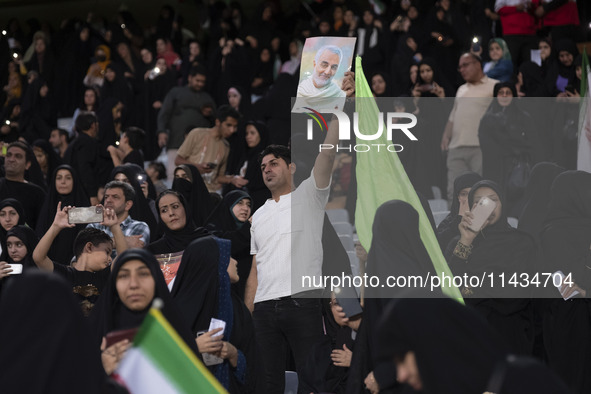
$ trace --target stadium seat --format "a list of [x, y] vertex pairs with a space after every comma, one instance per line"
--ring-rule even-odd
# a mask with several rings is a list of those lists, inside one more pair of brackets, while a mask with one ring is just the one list
[[284, 394], [297, 394], [298, 386], [298, 377], [297, 372], [293, 371], [285, 371], [285, 387]]
[[326, 212], [328, 216], [331, 223], [344, 222], [350, 223], [348, 211], [344, 209], [332, 209], [330, 210], [326, 210]]

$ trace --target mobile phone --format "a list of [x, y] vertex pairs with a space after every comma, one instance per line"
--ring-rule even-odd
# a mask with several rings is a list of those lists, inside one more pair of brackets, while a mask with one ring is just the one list
[[103, 221], [104, 216], [103, 207], [93, 206], [94, 207], [72, 208], [68, 211], [68, 222], [71, 224], [78, 224], [99, 223]]
[[7, 145], [3, 145], [2, 148], [2, 156], [6, 156], [7, 152]]
[[137, 333], [139, 328], [131, 328], [133, 329], [128, 329], [112, 331], [106, 334], [106, 346], [107, 348], [114, 344], [123, 340], [128, 339], [131, 343]]
[[9, 274], [12, 275], [22, 274], [23, 265], [21, 264], [8, 264], [8, 265], [12, 270], [13, 271]]
[[565, 86], [565, 91], [569, 92], [574, 94], [575, 93], [575, 89], [574, 89], [573, 85], [569, 84]]
[[[561, 288], [564, 283], [566, 277], [564, 273], [563, 272], [559, 270], [554, 273], [552, 279], [553, 279], [553, 283], [556, 287], [565, 301], [566, 301], [580, 294], [579, 291], [575, 290], [570, 296], [565, 298], [562, 292], [561, 293]], [[555, 279], [554, 281], [554, 276], [559, 276], [561, 280], [557, 283]], [[555, 285], [558, 284], [558, 286]]]
[[146, 181], [146, 176], [142, 174], [139, 174], [137, 177], [138, 181], [140, 184], [141, 185], [142, 183]]
[[433, 88], [433, 84], [422, 84], [424, 85], [419, 85], [419, 90], [423, 92], [428, 92], [432, 90]]
[[479, 232], [484, 224], [496, 207], [496, 203], [487, 197], [482, 197], [477, 204], [472, 210], [474, 217], [472, 220], [472, 223], [469, 227], [469, 229], [475, 232]]
[[208, 162], [210, 163], [207, 163], [207, 167], [210, 169], [213, 169], [217, 167], [217, 164], [212, 162]]
[[354, 317], [364, 312], [361, 306], [355, 289], [351, 287], [336, 287], [334, 290], [336, 301], [343, 309], [343, 311], [348, 318]]
[[472, 40], [472, 43], [471, 48], [473, 52], [479, 52], [481, 49], [481, 41], [480, 37], [476, 36], [474, 36]]

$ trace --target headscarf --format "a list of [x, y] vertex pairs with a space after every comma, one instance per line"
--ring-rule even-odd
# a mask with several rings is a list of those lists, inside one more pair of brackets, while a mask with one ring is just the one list
[[[35, 233], [31, 228], [24, 225], [17, 225], [8, 231], [6, 237], [7, 239], [12, 236], [16, 237], [23, 242], [27, 249], [27, 253], [25, 257], [18, 264], [22, 264], [24, 269], [37, 268], [37, 267], [32, 257], [33, 252], [37, 245], [39, 241], [39, 239]], [[14, 263], [8, 255], [7, 260], [8, 263]]]
[[381, 76], [384, 81], [385, 85], [385, 91], [381, 94], [375, 94], [375, 91], [374, 93], [375, 97], [392, 97], [392, 92], [391, 85], [392, 83], [390, 77], [387, 73], [380, 71], [374, 73], [369, 80], [370, 87], [375, 76]]
[[[47, 156], [47, 167], [48, 165], [47, 177], [51, 176], [56, 168], [61, 164], [62, 164], [62, 160], [59, 156], [55, 151], [52, 146], [47, 140], [43, 139], [38, 139], [33, 142], [32, 147], [39, 147], [44, 151]], [[51, 189], [50, 185], [47, 186]]]
[[[498, 93], [501, 88], [509, 88], [512, 92], [514, 98], [518, 97], [516, 88], [514, 83], [508, 82], [499, 82], [494, 85], [493, 92], [493, 97], [497, 97]], [[495, 100], [493, 100], [493, 104], [495, 102], [499, 103]]]
[[[378, 360], [389, 361], [396, 358], [402, 360], [407, 352], [413, 351], [423, 387], [422, 392], [426, 394], [433, 393], [449, 393], [462, 394], [483, 393], [496, 364], [504, 359], [507, 353], [505, 346], [487, 323], [470, 309], [449, 298], [428, 299], [424, 298], [404, 298], [394, 301], [387, 306], [377, 328], [377, 341], [380, 345], [377, 356]], [[415, 297], [416, 293], [408, 293], [407, 297]]]
[[209, 192], [197, 168], [192, 165], [182, 165], [178, 167], [182, 167], [192, 181], [190, 182], [185, 179], [180, 178], [176, 178], [173, 180], [172, 189], [178, 192], [184, 196], [188, 206], [190, 206], [190, 211], [194, 222], [196, 226], [200, 227], [205, 225], [207, 217], [208, 217], [213, 209], [209, 195]]
[[233, 207], [244, 199], [252, 200], [249, 194], [241, 190], [234, 190], [225, 195], [220, 205], [218, 204], [206, 221], [208, 223], [208, 227], [215, 230], [225, 232], [239, 230], [249, 222], [240, 222], [233, 213]]
[[209, 327], [211, 318], [217, 313], [219, 299], [218, 272], [218, 266], [220, 255], [218, 244], [214, 237], [202, 237], [192, 242], [184, 251], [174, 283], [170, 293], [195, 337], [199, 331], [207, 331]]
[[[489, 42], [489, 46], [494, 42], [495, 42], [501, 47], [503, 54], [502, 58], [498, 60], [507, 60], [511, 61], [512, 60], [510, 51], [507, 44], [504, 39], [500, 38], [492, 38]], [[496, 61], [495, 64], [499, 61]]]
[[150, 185], [153, 190], [155, 190], [153, 185], [143, 169], [137, 165], [132, 163], [128, 163], [115, 167], [111, 173], [110, 180], [114, 179], [116, 174], [123, 173], [129, 181], [129, 183], [134, 189], [135, 193], [135, 197], [133, 201], [133, 205], [130, 210], [129, 213], [132, 219], [139, 221], [145, 222], [148, 226], [150, 230], [150, 234], [158, 235], [158, 225], [149, 201], [144, 195], [140, 184], [138, 180], [138, 175], [143, 174], [150, 190]]
[[449, 215], [440, 223], [437, 229], [437, 235], [442, 251], [445, 252], [447, 246], [453, 238], [459, 235], [458, 226], [462, 217], [459, 213], [460, 203], [458, 199], [461, 191], [466, 188], [471, 188], [476, 183], [483, 179], [479, 174], [472, 172], [467, 172], [457, 177], [454, 181], [454, 187], [451, 207]]
[[160, 200], [163, 196], [171, 194], [177, 196], [180, 202], [184, 206], [186, 218], [186, 223], [183, 229], [177, 230], [170, 230], [159, 218], [159, 228], [163, 236], [156, 241], [151, 243], [146, 249], [155, 254], [172, 253], [182, 252], [191, 242], [198, 238], [209, 235], [209, 232], [203, 228], [199, 228], [195, 225], [191, 215], [191, 210], [182, 194], [172, 191], [165, 191], [160, 195], [156, 201], [156, 208], [159, 213], [159, 204]]
[[122, 302], [119, 297], [116, 286], [118, 273], [124, 264], [131, 260], [140, 260], [148, 267], [155, 282], [155, 290], [154, 297], [162, 300], [164, 305], [162, 309], [163, 315], [195, 354], [198, 354], [194, 337], [190, 332], [188, 326], [184, 324], [176, 304], [172, 299], [158, 262], [151, 253], [142, 249], [129, 249], [119, 255], [113, 265], [110, 277], [99, 299], [90, 316], [92, 325], [96, 330], [96, 347], [100, 344], [104, 336], [111, 331], [140, 327], [151, 306], [142, 311], [131, 311]]
[[[239, 161], [239, 165], [241, 166], [248, 162], [246, 172], [244, 176], [249, 182], [243, 189], [251, 195], [252, 201], [253, 212], [265, 203], [265, 201], [272, 196], [263, 181], [262, 174], [258, 161], [259, 154], [269, 145], [270, 141], [269, 131], [265, 123], [258, 121], [248, 121], [246, 125], [251, 125], [255, 127], [260, 137], [260, 142], [256, 146], [251, 148], [247, 147], [245, 142], [246, 149]], [[234, 172], [237, 174], [241, 168], [236, 168]]]
[[74, 298], [71, 287], [58, 275], [37, 271], [28, 271], [16, 278], [5, 288], [0, 305], [0, 314], [2, 318], [0, 332], [3, 337], [11, 339], [4, 342], [0, 354], [0, 369], [4, 378], [3, 391], [9, 393], [25, 392], [30, 393], [38, 393], [49, 392], [98, 394], [104, 377], [104, 371], [100, 362], [99, 345], [93, 345], [88, 327]]
[[[25, 225], [25, 216], [24, 209], [21, 203], [17, 200], [13, 198], [6, 198], [0, 202], [0, 211], [6, 207], [13, 207], [19, 215], [18, 221], [16, 225]], [[7, 235], [7, 231], [0, 225], [0, 245], [2, 250], [0, 254], [0, 261], [6, 261], [8, 254], [6, 242]]]
[[89, 68], [86, 75], [90, 75], [94, 77], [103, 77], [106, 68], [110, 63], [111, 52], [110, 48], [106, 45], [98, 45], [95, 50], [95, 55], [96, 57], [96, 52], [100, 49], [104, 51], [106, 59], [103, 61], [99, 61], [95, 62], [100, 66], [99, 70], [91, 74], [91, 69], [93, 68]]
[[[53, 172], [49, 185], [49, 191], [46, 197], [37, 222], [36, 228], [36, 232], [39, 237], [42, 237], [52, 224], [56, 214], [58, 201], [62, 203], [62, 208], [68, 206], [81, 207], [85, 207], [89, 206], [89, 199], [87, 196], [76, 172], [71, 166], [65, 164], [57, 167]], [[73, 255], [72, 250], [72, 246], [79, 231], [84, 228], [84, 225], [78, 225], [74, 228], [64, 228], [53, 242], [48, 254], [51, 259], [63, 264], [68, 264]], [[59, 170], [68, 170], [72, 176], [73, 182], [72, 191], [66, 195], [62, 195], [57, 192], [56, 183], [56, 178]]]
[[[496, 274], [503, 272], [509, 276], [516, 272], [520, 273], [529, 272], [533, 269], [533, 260], [536, 255], [535, 242], [528, 234], [511, 227], [508, 223], [504, 196], [499, 187], [495, 182], [484, 180], [473, 185], [468, 196], [468, 204], [473, 210], [474, 202], [474, 195], [480, 188], [487, 187], [491, 189], [498, 195], [501, 206], [501, 212], [499, 218], [494, 224], [490, 224], [480, 231], [474, 240], [472, 253], [469, 258], [470, 264], [466, 265], [466, 271], [472, 274], [487, 272]], [[474, 297], [482, 298], [495, 296], [500, 292], [506, 297], [512, 295], [516, 298], [525, 297], [525, 293], [529, 294], [527, 289], [515, 288], [501, 288], [493, 286], [483, 285], [482, 287], [474, 291]], [[519, 303], [508, 303], [504, 307], [516, 309]]]
[[[419, 231], [419, 216], [416, 210], [408, 203], [398, 200], [392, 200], [381, 205], [376, 212], [372, 229], [372, 243], [369, 251], [367, 263], [367, 276], [375, 275], [384, 280], [389, 276], [396, 276], [425, 275], [429, 272], [434, 273], [434, 267], [421, 239]], [[366, 292], [366, 298], [391, 298], [400, 293], [398, 288], [370, 288]]]
[[551, 193], [550, 193], [552, 184], [559, 174], [565, 171], [565, 169], [553, 163], [543, 162], [535, 165], [532, 170], [527, 185], [524, 196], [524, 207], [519, 217], [518, 228], [530, 234], [540, 246], [540, 235], [546, 215], [548, 211]]
[[[443, 74], [440, 70], [440, 68], [434, 58], [427, 57], [422, 59], [418, 65], [417, 78], [417, 84], [421, 85], [427, 83], [420, 77], [420, 67], [423, 65], [428, 65], [432, 69], [433, 75], [433, 80], [431, 83], [435, 82], [444, 89], [446, 97], [453, 95], [453, 90], [452, 88]], [[433, 96], [430, 92], [426, 92], [421, 95], [424, 96]]]

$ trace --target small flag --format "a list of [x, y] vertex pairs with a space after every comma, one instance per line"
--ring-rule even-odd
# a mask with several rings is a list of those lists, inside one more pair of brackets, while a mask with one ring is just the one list
[[158, 309], [151, 308], [133, 342], [133, 347], [129, 349], [115, 372], [115, 378], [133, 394], [201, 393], [228, 393], [195, 355]]
[[[389, 152], [386, 148], [370, 152], [358, 153], [356, 170], [358, 187], [355, 222], [360, 242], [365, 249], [369, 251], [372, 240], [372, 226], [376, 211], [385, 202], [396, 199], [404, 201], [412, 205], [419, 215], [419, 227], [421, 238], [439, 276], [444, 273], [448, 276], [453, 276], [442, 253], [430, 223], [417, 195], [396, 153]], [[375, 99], [365, 99], [373, 96], [362, 69], [361, 59], [358, 55], [356, 59], [355, 75], [356, 97], [361, 99], [356, 99], [356, 111], [359, 115], [359, 130], [368, 135], [378, 130], [379, 112]], [[457, 287], [442, 287], [444, 294], [463, 302], [461, 294]], [[384, 132], [374, 143], [386, 146], [390, 144]]]

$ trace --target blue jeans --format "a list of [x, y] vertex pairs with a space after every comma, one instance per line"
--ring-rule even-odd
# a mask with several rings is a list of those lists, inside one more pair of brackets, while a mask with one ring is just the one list
[[316, 298], [285, 298], [278, 300], [270, 300], [257, 303], [254, 308], [253, 319], [264, 379], [264, 389], [260, 391], [269, 394], [284, 394], [287, 346], [289, 346], [294, 357], [297, 372], [300, 377], [301, 371], [314, 345], [316, 345], [323, 335], [323, 327], [320, 300]]

